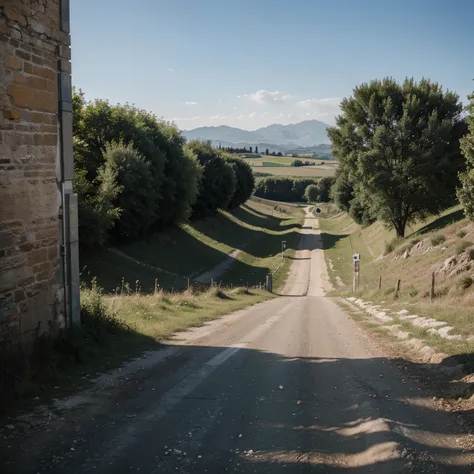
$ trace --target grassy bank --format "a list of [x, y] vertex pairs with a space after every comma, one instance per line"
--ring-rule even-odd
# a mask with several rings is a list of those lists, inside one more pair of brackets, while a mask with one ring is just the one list
[[232, 212], [221, 211], [216, 217], [201, 220], [156, 234], [145, 240], [114, 248], [105, 249], [95, 253], [81, 256], [81, 264], [83, 279], [89, 281], [94, 276], [109, 294], [126, 284], [132, 292], [136, 290], [137, 282], [143, 293], [153, 291], [156, 279], [160, 287], [166, 289], [184, 289], [201, 274], [211, 269], [220, 263], [231, 253], [238, 250], [235, 263], [224, 272], [219, 278], [224, 284], [237, 284], [254, 285], [264, 281], [267, 273], [275, 270], [278, 266], [282, 239], [286, 240], [289, 254], [296, 249], [299, 241], [299, 233], [304, 215], [302, 208], [296, 205], [277, 203], [260, 199], [253, 199]]
[[[330, 218], [320, 220], [325, 250], [325, 256], [331, 281], [336, 289], [332, 295], [347, 296], [352, 295], [353, 253], [361, 253], [360, 286], [355, 295], [380, 306], [381, 310], [392, 316], [393, 321], [382, 323], [384, 327], [397, 326], [414, 338], [423, 340], [428, 345], [450, 356], [464, 358], [474, 353], [474, 342], [471, 338], [474, 334], [474, 312], [472, 304], [474, 300], [474, 224], [466, 219], [459, 207], [453, 207], [440, 215], [410, 228], [405, 239], [395, 239], [394, 232], [377, 223], [365, 228], [355, 224], [347, 214], [340, 213]], [[409, 314], [445, 322], [454, 328], [453, 333], [461, 337], [455, 339], [444, 338], [430, 331], [430, 326], [419, 327], [395, 315], [405, 309]], [[432, 274], [435, 278], [434, 295], [431, 299]], [[376, 330], [380, 329], [381, 322], [370, 316], [375, 320]], [[401, 289], [397, 292], [398, 281]]]
[[80, 327], [58, 338], [45, 335], [35, 341], [29, 352], [24, 352], [18, 347], [2, 353], [0, 359], [0, 415], [12, 414], [17, 410], [28, 408], [35, 403], [47, 403], [53, 399], [73, 393], [86, 386], [97, 374], [118, 366], [124, 361], [147, 350], [158, 349], [174, 334], [190, 327], [195, 327], [224, 314], [244, 308], [273, 297], [266, 291], [242, 288], [215, 288], [204, 290], [192, 289], [179, 293], [135, 294], [118, 297], [104, 296], [100, 288], [94, 285], [81, 291], [81, 309], [82, 323]]
[[[21, 407], [36, 397], [41, 403], [73, 392], [84, 386], [98, 373], [121, 364], [125, 360], [148, 349], [158, 348], [174, 334], [187, 328], [201, 325], [210, 320], [230, 312], [241, 309], [273, 297], [265, 291], [247, 287], [264, 282], [266, 273], [275, 271], [281, 264], [281, 240], [287, 243], [286, 257], [292, 257], [298, 245], [304, 215], [303, 206], [255, 199], [232, 212], [221, 212], [216, 217], [195, 222], [154, 235], [147, 240], [82, 256], [84, 288], [81, 293], [81, 326], [59, 338], [52, 334], [39, 337], [34, 343], [31, 352], [26, 353], [15, 347], [0, 356], [0, 401], [3, 408]], [[217, 280], [219, 287], [193, 283], [197, 276], [219, 264], [236, 250], [240, 251], [231, 265]], [[286, 258], [274, 281], [274, 290], [284, 284], [291, 260]]]

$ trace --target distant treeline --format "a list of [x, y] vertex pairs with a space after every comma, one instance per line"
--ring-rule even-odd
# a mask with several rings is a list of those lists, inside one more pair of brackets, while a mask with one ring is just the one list
[[299, 159], [295, 159], [291, 164], [291, 166], [296, 167], [308, 166], [312, 166], [316, 165], [316, 162], [307, 160], [308, 161], [303, 161]]
[[267, 199], [288, 202], [298, 202], [305, 201], [305, 191], [308, 186], [317, 184], [318, 180], [311, 178], [296, 178], [280, 176], [258, 178], [255, 189], [255, 196]]
[[[249, 148], [243, 147], [244, 148], [230, 147], [220, 147], [219, 145], [219, 149], [227, 153], [234, 154], [252, 154], [259, 155], [259, 150], [258, 146], [252, 147], [251, 145]], [[271, 152], [270, 152], [268, 148], [266, 148], [264, 154], [267, 156], [282, 156], [284, 155], [280, 152], [276, 153], [275, 151]]]
[[113, 105], [105, 100], [86, 101], [82, 91], [73, 91], [74, 149], [75, 176], [73, 186], [79, 198], [79, 226], [81, 247], [98, 247], [110, 241], [124, 243], [145, 237], [151, 233], [195, 217], [202, 217], [216, 213], [219, 209], [234, 208], [245, 202], [252, 194], [255, 185], [251, 167], [240, 158], [231, 156], [207, 143], [195, 142], [187, 143], [181, 133], [174, 125], [158, 120], [153, 114], [130, 105]]

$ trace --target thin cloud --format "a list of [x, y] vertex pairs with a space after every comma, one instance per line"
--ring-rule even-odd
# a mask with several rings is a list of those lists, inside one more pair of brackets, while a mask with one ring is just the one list
[[256, 92], [251, 94], [246, 94], [237, 96], [237, 98], [247, 98], [252, 101], [262, 105], [281, 104], [286, 101], [291, 97], [289, 94], [285, 94], [279, 91], [275, 91], [273, 92], [264, 90], [260, 90]]
[[299, 101], [295, 104], [299, 107], [308, 111], [304, 114], [308, 117], [332, 122], [339, 113], [340, 109], [341, 98], [327, 98], [323, 99], [307, 99]]
[[177, 71], [173, 68], [168, 68], [167, 70], [169, 71], [167, 72], [174, 73]]
[[192, 101], [191, 101], [184, 102], [184, 105], [189, 106], [193, 106], [198, 105], [198, 102]]

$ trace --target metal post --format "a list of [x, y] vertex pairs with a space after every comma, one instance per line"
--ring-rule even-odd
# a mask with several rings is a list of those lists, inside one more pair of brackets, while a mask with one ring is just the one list
[[282, 259], [282, 263], [284, 260], [284, 252], [286, 248], [286, 241], [282, 241], [281, 244], [281, 249]]

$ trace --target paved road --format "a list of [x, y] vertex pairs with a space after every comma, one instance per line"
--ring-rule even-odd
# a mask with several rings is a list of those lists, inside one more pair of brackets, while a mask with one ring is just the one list
[[[135, 472], [150, 473], [351, 473], [398, 473], [411, 472], [470, 473], [474, 468], [474, 454], [464, 429], [447, 414], [437, 412], [424, 392], [397, 364], [378, 353], [351, 320], [330, 299], [323, 296], [327, 279], [318, 239], [307, 229], [292, 277], [294, 288], [285, 287], [287, 294], [301, 295], [305, 277], [308, 296], [284, 296], [214, 322], [208, 326], [191, 331], [184, 339], [173, 343], [159, 355], [152, 355], [141, 363], [149, 368], [109, 386], [83, 400], [87, 406], [69, 412], [47, 432], [26, 443], [15, 465], [9, 465], [8, 471], [27, 473], [46, 472], [76, 474], [88, 472], [114, 474]], [[305, 228], [316, 222], [308, 219]]]

